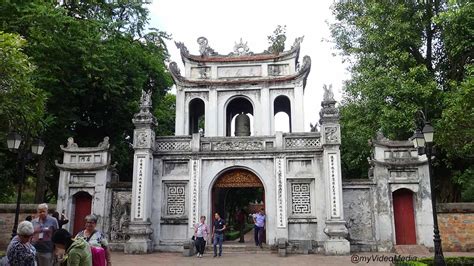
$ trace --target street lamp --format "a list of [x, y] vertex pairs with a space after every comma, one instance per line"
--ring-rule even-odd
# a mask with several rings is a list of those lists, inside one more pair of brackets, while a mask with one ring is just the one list
[[15, 132], [13, 132], [7, 135], [7, 147], [12, 151], [17, 151], [18, 155], [18, 159], [20, 162], [20, 174], [18, 188], [17, 199], [14, 224], [12, 231], [12, 239], [16, 234], [18, 224], [20, 207], [22, 187], [25, 177], [25, 170], [26, 164], [31, 158], [32, 154], [41, 155], [45, 147], [45, 145], [43, 141], [39, 139], [36, 140], [31, 143], [31, 153], [27, 149], [27, 140], [23, 141], [23, 146], [21, 146], [22, 142], [22, 136]]
[[415, 148], [418, 148], [419, 155], [426, 154], [428, 162], [431, 192], [432, 210], [434, 225], [434, 247], [435, 251], [434, 260], [434, 265], [441, 266], [446, 266], [442, 250], [441, 240], [438, 227], [438, 223], [436, 205], [436, 194], [434, 182], [434, 178], [432, 172], [431, 159], [433, 152], [433, 147], [434, 129], [431, 125], [426, 119], [424, 113], [420, 110], [417, 114], [417, 128], [412, 138]]

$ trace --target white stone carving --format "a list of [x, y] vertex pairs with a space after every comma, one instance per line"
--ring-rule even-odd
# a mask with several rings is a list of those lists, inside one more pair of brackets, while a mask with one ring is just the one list
[[197, 44], [198, 43], [200, 47], [199, 46], [199, 51], [201, 55], [202, 56], [217, 55], [217, 53], [208, 45], [208, 41], [207, 38], [203, 37], [199, 37], [197, 40]]
[[138, 132], [136, 136], [136, 147], [148, 147], [148, 138], [149, 140], [148, 133], [146, 132]]
[[137, 174], [136, 195], [136, 201], [135, 199], [136, 205], [134, 217], [134, 218], [139, 220], [143, 219], [144, 199], [144, 188], [145, 168], [145, 164], [146, 162], [145, 157], [138, 157], [137, 164]]
[[329, 154], [329, 162], [328, 168], [329, 168], [330, 190], [330, 202], [331, 214], [331, 218], [340, 218], [340, 199], [339, 194], [340, 182], [338, 174], [338, 168], [337, 158], [336, 154]]
[[287, 64], [277, 64], [273, 65], [268, 65], [268, 75], [271, 76], [278, 76], [289, 75], [289, 65]]
[[188, 226], [192, 227], [199, 222], [199, 195], [200, 187], [199, 183], [200, 169], [200, 161], [198, 160], [191, 160], [192, 165], [191, 174], [191, 222]]
[[311, 214], [311, 194], [310, 183], [291, 183], [291, 190], [292, 210], [292, 214], [295, 215], [302, 215]]
[[231, 53], [231, 55], [236, 56], [240, 56], [251, 55], [252, 53], [249, 48], [246, 41], [245, 44], [242, 39], [241, 37], [239, 43], [236, 42], [233, 48], [233, 53]]
[[166, 187], [166, 193], [167, 197], [166, 201], [167, 205], [166, 211], [166, 215], [171, 216], [180, 216], [185, 215], [185, 201], [186, 197], [185, 192], [185, 184], [167, 184]]
[[284, 171], [285, 163], [285, 157], [278, 157], [275, 161], [276, 165], [275, 170], [276, 168], [276, 172], [277, 206], [277, 228], [286, 228], [287, 221], [286, 210], [286, 192], [285, 169]]
[[337, 143], [339, 142], [338, 129], [337, 127], [325, 127], [325, 139], [326, 143]]
[[262, 76], [262, 72], [261, 65], [250, 65], [252, 66], [248, 66], [224, 67], [218, 67], [217, 69], [217, 73], [219, 78], [231, 78], [252, 77], [257, 77]]
[[323, 86], [324, 92], [323, 97], [323, 101], [334, 101], [334, 95], [332, 89], [332, 85], [331, 83], [328, 87], [325, 83]]
[[171, 141], [169, 142], [156, 142], [156, 150], [161, 151], [178, 151], [176, 150], [183, 151], [189, 151], [191, 150], [191, 146], [189, 141], [184, 142], [182, 141]]
[[222, 142], [217, 142], [213, 143], [212, 148], [212, 150], [219, 151], [244, 151], [259, 150], [263, 150], [263, 143], [259, 141], [220, 141]]
[[315, 138], [316, 137], [312, 137], [310, 138], [285, 138], [285, 148], [290, 149], [312, 148], [320, 148], [322, 147], [321, 142], [319, 137]]
[[110, 224], [110, 240], [116, 242], [120, 242], [128, 240], [130, 238], [127, 234], [128, 225], [130, 221], [130, 215], [131, 199], [132, 195], [131, 191], [116, 191], [112, 193], [112, 206]]

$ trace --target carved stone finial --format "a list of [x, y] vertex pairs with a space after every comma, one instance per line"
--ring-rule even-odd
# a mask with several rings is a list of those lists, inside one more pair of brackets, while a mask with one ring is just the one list
[[66, 148], [78, 148], [78, 145], [74, 142], [74, 138], [73, 137], [69, 137], [67, 140], [67, 144]]
[[334, 95], [332, 89], [332, 84], [329, 85], [329, 88], [325, 83], [323, 86], [324, 91], [323, 100], [324, 101], [334, 101]]
[[199, 51], [202, 57], [203, 56], [216, 55], [217, 53], [208, 45], [208, 41], [207, 38], [203, 37], [199, 37], [197, 40], [197, 42], [199, 45]]
[[142, 90], [142, 93], [140, 101], [140, 108], [145, 109], [147, 109], [151, 107], [152, 106], [151, 97], [152, 92], [150, 91], [148, 92], [144, 90]]
[[324, 92], [323, 99], [321, 106], [323, 107], [320, 112], [320, 124], [322, 124], [328, 122], [334, 123], [339, 121], [339, 111], [335, 106], [336, 102], [334, 99], [334, 95], [332, 91], [332, 85], [326, 86], [328, 85], [323, 85]]
[[384, 141], [388, 140], [384, 135], [381, 129], [378, 129], [376, 133], [376, 140], [379, 141]]
[[233, 53], [231, 53], [231, 55], [236, 56], [240, 56], [249, 55], [253, 53], [251, 52], [247, 44], [247, 42], [244, 43], [241, 37], [240, 40], [238, 43], [236, 42], [233, 48]]
[[310, 125], [310, 129], [311, 127], [310, 132], [318, 132], [317, 125], [317, 123], [314, 124], [314, 126], [311, 122]]
[[109, 137], [105, 136], [107, 137], [104, 137], [103, 141], [99, 143], [98, 147], [103, 148], [109, 148], [110, 144], [109, 143]]
[[294, 42], [291, 48], [291, 50], [296, 49], [298, 49], [300, 46], [304, 38], [304, 36], [300, 36], [302, 37], [297, 37]]
[[185, 43], [179, 42], [175, 42], [176, 47], [179, 49], [180, 49], [180, 53], [183, 55], [189, 55], [189, 52], [187, 48], [184, 44]]
[[150, 123], [152, 124], [156, 124], [156, 119], [150, 111], [151, 106], [152, 108], [152, 103], [151, 98], [152, 92], [150, 91], [148, 92], [144, 90], [142, 90], [142, 94], [140, 100], [140, 111], [134, 115], [134, 118], [132, 119], [133, 123], [146, 124]]

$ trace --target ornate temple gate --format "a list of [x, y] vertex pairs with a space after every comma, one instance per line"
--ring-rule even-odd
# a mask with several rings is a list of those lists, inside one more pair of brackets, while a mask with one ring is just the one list
[[[212, 212], [210, 217], [213, 219], [215, 213], [218, 212], [224, 218], [225, 213], [219, 212], [218, 209], [216, 200], [219, 198], [219, 193], [222, 189], [237, 188], [263, 188], [263, 193], [262, 197], [263, 203], [263, 207], [265, 210], [265, 192], [263, 184], [259, 178], [255, 174], [248, 170], [244, 169], [233, 169], [223, 173], [217, 180], [214, 184], [212, 190], [212, 200], [211, 198], [212, 206]], [[264, 237], [265, 240], [265, 234]]]

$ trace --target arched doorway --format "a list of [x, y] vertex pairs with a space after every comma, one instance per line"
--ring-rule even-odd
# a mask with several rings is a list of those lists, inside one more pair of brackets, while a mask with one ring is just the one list
[[[263, 184], [259, 178], [252, 172], [248, 170], [238, 168], [240, 169], [232, 169], [225, 172], [219, 176], [212, 187], [211, 202], [212, 213], [210, 217], [213, 218], [215, 213], [219, 213], [221, 217], [225, 219], [228, 229], [229, 235], [237, 237], [236, 233], [232, 234], [232, 232], [238, 232], [239, 228], [236, 217], [238, 212], [243, 209], [245, 214], [247, 227], [246, 231], [251, 230], [253, 222], [250, 214], [257, 213], [262, 207], [265, 211], [265, 192]], [[253, 244], [253, 240], [251, 241], [247, 241], [248, 244]], [[232, 237], [226, 240], [234, 240], [234, 238]], [[264, 241], [265, 239], [265, 232], [264, 234]]]
[[250, 117], [250, 135], [253, 135], [253, 124], [254, 112], [252, 103], [246, 98], [241, 96], [232, 99], [227, 105], [226, 110], [226, 136], [235, 136], [235, 119], [239, 113], [243, 113]]
[[395, 227], [396, 241], [396, 245], [416, 245], [416, 235], [414, 214], [413, 199], [413, 192], [407, 189], [400, 189], [393, 192], [393, 208]]
[[189, 104], [189, 135], [192, 135], [194, 133], [199, 133], [201, 130], [204, 134], [205, 126], [205, 104], [203, 100], [199, 98], [194, 98], [196, 99], [191, 100]]
[[81, 191], [81, 192], [76, 193], [73, 197], [74, 212], [73, 235], [75, 236], [79, 231], [83, 230], [85, 225], [85, 221], [84, 220], [87, 215], [91, 214], [92, 202], [92, 196], [86, 192]]

